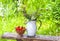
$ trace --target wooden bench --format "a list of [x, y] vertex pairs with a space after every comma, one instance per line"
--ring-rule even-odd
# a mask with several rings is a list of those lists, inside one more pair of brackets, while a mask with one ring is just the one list
[[14, 33], [4, 33], [2, 36], [2, 38], [11, 39], [16, 39], [18, 41], [60, 41], [60, 36], [54, 36], [42, 35], [37, 35], [34, 37], [26, 37], [28, 36], [24, 34], [23, 37], [20, 37], [18, 34]]

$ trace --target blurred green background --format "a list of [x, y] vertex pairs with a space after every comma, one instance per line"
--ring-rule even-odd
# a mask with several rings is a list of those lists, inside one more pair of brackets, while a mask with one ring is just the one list
[[[41, 34], [41, 35], [54, 35], [54, 36], [59, 36], [60, 35], [60, 0], [0, 0], [0, 35], [2, 35], [3, 33], [5, 33], [5, 32], [15, 32], [15, 28], [16, 26], [26, 26], [25, 22], [27, 22], [28, 20], [27, 18], [23, 16], [22, 10], [23, 11], [23, 8], [25, 6], [26, 7], [26, 10], [25, 10], [27, 14], [31, 15], [30, 14], [32, 14], [35, 13], [35, 11], [37, 11], [37, 14], [40, 14], [40, 16], [38, 17], [38, 20], [41, 20], [42, 21], [42, 25], [40, 28], [37, 32], [36, 34]], [[0, 38], [0, 41], [16, 41], [16, 40], [7, 40], [7, 39], [2, 39]], [[39, 22], [37, 26], [37, 29], [39, 27]], [[37, 11], [37, 8], [39, 8], [39, 10]], [[37, 16], [36, 14], [35, 16]], [[38, 22], [38, 21], [37, 21]]]

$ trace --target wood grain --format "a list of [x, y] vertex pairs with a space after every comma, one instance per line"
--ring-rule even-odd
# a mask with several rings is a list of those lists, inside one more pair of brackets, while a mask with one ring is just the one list
[[22, 40], [31, 41], [59, 41], [60, 40], [60, 36], [54, 36], [42, 35], [37, 35], [34, 37], [29, 38], [31, 37], [26, 37], [28, 36], [24, 34], [22, 38], [20, 35], [19, 35], [15, 33], [4, 33], [2, 36], [2, 38], [11, 39], [17, 39], [17, 41], [20, 39]]

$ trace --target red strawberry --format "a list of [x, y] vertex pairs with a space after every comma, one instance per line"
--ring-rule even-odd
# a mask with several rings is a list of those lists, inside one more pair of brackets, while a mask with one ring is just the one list
[[17, 28], [16, 26], [16, 31], [19, 31], [20, 30], [20, 26], [18, 26]]
[[19, 26], [17, 28], [16, 26], [16, 31], [20, 31], [24, 28]]
[[26, 27], [22, 27], [18, 26], [17, 28], [16, 26], [16, 32], [21, 35], [22, 34], [24, 33], [26, 29], [24, 28]]
[[20, 30], [22, 30], [22, 27], [20, 27]]

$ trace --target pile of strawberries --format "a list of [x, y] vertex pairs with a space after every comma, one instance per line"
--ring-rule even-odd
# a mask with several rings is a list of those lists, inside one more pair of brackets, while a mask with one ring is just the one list
[[23, 35], [26, 29], [25, 28], [25, 27], [18, 26], [16, 27], [16, 31], [19, 35]]

